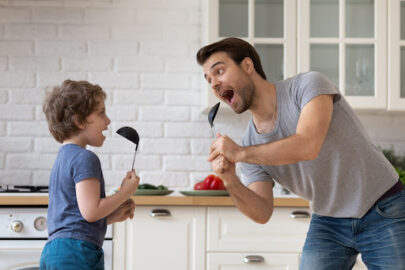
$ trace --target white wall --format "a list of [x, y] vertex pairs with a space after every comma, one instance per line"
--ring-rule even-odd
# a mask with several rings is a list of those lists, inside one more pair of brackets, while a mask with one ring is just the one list
[[[130, 125], [140, 132], [141, 141], [136, 160], [136, 167], [143, 181], [156, 184], [163, 184], [178, 190], [191, 188], [195, 181], [204, 177], [210, 172], [210, 166], [206, 161], [211, 138], [207, 115], [201, 113], [203, 106], [203, 92], [206, 88], [199, 66], [195, 63], [195, 53], [203, 45], [201, 39], [201, 4], [203, 0], [58, 0], [0, 0], [0, 184], [47, 184], [50, 170], [59, 146], [49, 134], [41, 106], [46, 90], [68, 78], [76, 80], [88, 80], [101, 86], [107, 91], [107, 113], [112, 121], [107, 139], [102, 149], [92, 148], [100, 157], [107, 186], [114, 187], [119, 185], [132, 160], [133, 146], [114, 133], [120, 126]], [[405, 154], [405, 114], [394, 115], [362, 113], [361, 118], [374, 141], [386, 148], [394, 148], [398, 153]], [[218, 130], [229, 135], [239, 141], [249, 115], [240, 116], [220, 113], [216, 121]]]

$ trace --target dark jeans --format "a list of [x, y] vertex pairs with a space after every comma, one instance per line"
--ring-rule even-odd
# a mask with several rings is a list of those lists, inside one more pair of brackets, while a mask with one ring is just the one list
[[379, 201], [374, 205], [364, 217], [360, 218], [334, 218], [313, 214], [306, 241], [303, 250], [300, 266], [300, 270], [341, 270], [352, 269], [358, 254], [360, 253], [364, 262], [369, 270], [398, 270], [405, 269], [405, 190]]

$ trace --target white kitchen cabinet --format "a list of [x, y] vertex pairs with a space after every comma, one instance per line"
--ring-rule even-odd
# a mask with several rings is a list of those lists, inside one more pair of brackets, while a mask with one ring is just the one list
[[137, 205], [134, 218], [122, 223], [117, 223], [114, 229], [114, 269], [129, 269], [156, 270], [166, 269], [187, 270], [201, 270], [205, 269], [205, 225], [206, 209], [201, 207], [160, 207], [138, 206]]
[[272, 216], [269, 222], [265, 224], [258, 224], [249, 219], [236, 208], [232, 207], [208, 207], [207, 224], [207, 252], [253, 252], [300, 253], [302, 249], [309, 226], [310, 217], [309, 210], [305, 208], [302, 210], [294, 208], [275, 208]]
[[[255, 46], [262, 60], [262, 64], [269, 81], [276, 81], [290, 77], [298, 73], [313, 70], [322, 72], [335, 84], [355, 109], [373, 109], [405, 112], [405, 0], [377, 0], [373, 1], [365, 0], [208, 0], [203, 13], [205, 21], [203, 35], [204, 45], [226, 37], [235, 36], [243, 39]], [[218, 101], [207, 86], [207, 109]]]
[[388, 90], [389, 110], [405, 110], [405, 0], [389, 0], [388, 3], [389, 33], [389, 63], [389, 83]]
[[[300, 254], [304, 243], [310, 220], [309, 209], [300, 207], [292, 208], [276, 207], [272, 217], [267, 224], [257, 224], [245, 216], [235, 207], [175, 206], [137, 206], [134, 219], [114, 224], [113, 249], [113, 269], [126, 270], [138, 269], [147, 270], [159, 270], [163, 269], [174, 270], [230, 270], [283, 269], [294, 270], [299, 268]], [[366, 269], [359, 258], [354, 270], [361, 270]]]
[[274, 253], [271, 254], [267, 253], [253, 253], [255, 254], [247, 253], [213, 253], [207, 255], [207, 270], [220, 270], [224, 269], [231, 270], [261, 270], [259, 269], [274, 270], [284, 269], [293, 270], [299, 270], [299, 254], [286, 254], [282, 253], [278, 254]]

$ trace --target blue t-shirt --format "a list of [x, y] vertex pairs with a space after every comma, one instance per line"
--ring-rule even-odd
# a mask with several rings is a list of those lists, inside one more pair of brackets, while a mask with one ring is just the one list
[[104, 218], [92, 223], [87, 222], [82, 216], [80, 212], [77, 200], [75, 185], [82, 180], [90, 178], [96, 178], [100, 180], [100, 192], [101, 198], [105, 198], [105, 186], [99, 158], [94, 153], [75, 144], [69, 144], [61, 146], [51, 172], [49, 187], [49, 201], [47, 218], [48, 232], [49, 236], [48, 241], [58, 238], [72, 238], [91, 242], [99, 247], [102, 247], [107, 225], [106, 218]]

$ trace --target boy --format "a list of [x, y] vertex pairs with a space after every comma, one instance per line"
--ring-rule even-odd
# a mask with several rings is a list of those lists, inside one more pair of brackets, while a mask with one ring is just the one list
[[106, 114], [104, 101], [107, 96], [100, 86], [91, 84], [85, 81], [79, 81], [65, 80], [61, 86], [55, 87], [51, 93], [46, 97], [43, 107], [51, 134], [62, 145], [59, 151], [51, 172], [49, 188], [48, 223], [48, 241], [43, 250], [40, 263], [40, 269], [104, 269], [104, 259], [102, 247], [107, 225], [133, 217], [135, 205], [130, 198], [137, 188], [139, 183], [139, 178], [134, 171], [128, 172], [122, 183], [119, 191], [113, 195], [106, 198], [104, 180], [99, 159], [94, 153], [86, 149], [87, 145], [101, 147], [106, 137], [102, 133], [110, 125], [110, 120]]

